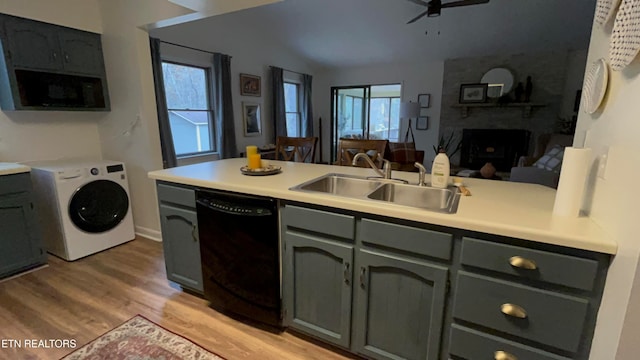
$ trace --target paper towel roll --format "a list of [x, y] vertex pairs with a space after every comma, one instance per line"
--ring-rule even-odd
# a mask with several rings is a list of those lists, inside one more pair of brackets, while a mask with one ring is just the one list
[[592, 160], [590, 148], [582, 148], [566, 147], [564, 153], [561, 172], [553, 210], [553, 215], [575, 217], [579, 216], [580, 208], [581, 208], [587, 177]]

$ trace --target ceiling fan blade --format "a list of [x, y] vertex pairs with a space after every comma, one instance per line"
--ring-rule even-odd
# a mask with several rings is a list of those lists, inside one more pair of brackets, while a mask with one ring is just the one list
[[463, 1], [458, 1], [447, 3], [441, 5], [441, 8], [449, 8], [456, 7], [473, 5], [484, 4], [489, 3], [489, 0], [461, 0]]
[[428, 3], [426, 1], [420, 0], [407, 0], [409, 1], [416, 4], [424, 6], [428, 6]]
[[423, 12], [416, 17], [407, 22], [407, 24], [410, 24], [415, 22], [423, 17], [427, 15], [429, 10], [427, 10]]

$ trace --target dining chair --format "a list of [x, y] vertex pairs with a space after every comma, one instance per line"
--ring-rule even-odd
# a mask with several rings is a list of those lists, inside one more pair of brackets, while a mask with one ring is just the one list
[[[382, 160], [387, 146], [388, 140], [375, 140], [353, 139], [340, 139], [338, 149], [338, 157], [336, 165], [345, 166], [352, 166], [353, 157], [358, 153], [366, 153], [377, 166], [381, 168], [383, 164]], [[359, 161], [355, 166], [362, 167], [370, 167], [363, 161]]]
[[299, 162], [304, 162], [315, 163], [315, 150], [318, 139], [317, 137], [290, 137], [278, 136], [276, 140], [275, 159], [280, 160]]

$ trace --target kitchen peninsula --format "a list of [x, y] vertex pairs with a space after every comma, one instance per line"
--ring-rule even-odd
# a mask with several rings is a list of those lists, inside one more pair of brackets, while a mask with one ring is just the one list
[[[168, 277], [190, 290], [201, 291], [202, 275], [197, 265], [183, 271], [179, 265], [198, 263], [200, 252], [193, 239], [198, 227], [195, 214], [195, 192], [203, 188], [273, 198], [279, 201], [284, 325], [355, 353], [374, 359], [390, 359], [398, 356], [411, 359], [470, 358], [479, 354], [538, 359], [587, 359], [608, 265], [618, 246], [589, 218], [559, 218], [551, 215], [556, 190], [538, 185], [473, 179], [464, 179], [473, 196], [461, 197], [456, 214], [439, 213], [377, 201], [289, 190], [294, 186], [329, 173], [374, 176], [372, 169], [273, 161], [269, 163], [282, 167], [282, 173], [270, 176], [245, 176], [239, 171], [247, 159], [230, 159], [150, 172], [149, 176], [157, 181]], [[171, 243], [182, 241], [193, 250], [191, 259], [173, 259], [172, 249], [182, 249], [179, 256], [185, 256], [184, 248]], [[417, 173], [394, 172], [392, 176], [417, 184]], [[176, 214], [188, 219], [173, 227], [169, 219], [176, 219]]]

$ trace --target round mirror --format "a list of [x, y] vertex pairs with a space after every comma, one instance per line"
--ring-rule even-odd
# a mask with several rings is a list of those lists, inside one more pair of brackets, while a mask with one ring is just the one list
[[488, 83], [487, 97], [492, 98], [498, 98], [509, 93], [513, 87], [514, 79], [513, 75], [509, 69], [503, 68], [493, 68], [485, 73], [481, 79], [481, 83]]

